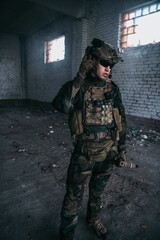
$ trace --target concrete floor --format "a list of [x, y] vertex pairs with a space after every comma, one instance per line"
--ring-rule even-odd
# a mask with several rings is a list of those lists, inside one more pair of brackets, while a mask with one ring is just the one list
[[[18, 102], [1, 103], [0, 106], [0, 210], [0, 240], [58, 240], [58, 231], [61, 207], [65, 191], [65, 186], [66, 172], [72, 150], [72, 145], [69, 130], [67, 124], [67, 116], [56, 112], [52, 108], [49, 104], [32, 102]], [[160, 163], [160, 134], [153, 131], [143, 132], [137, 129], [128, 129], [127, 134], [127, 157], [129, 162], [133, 162], [139, 165], [138, 169], [119, 168], [115, 167], [112, 175], [102, 197], [101, 212], [101, 217], [104, 224], [108, 227], [109, 233], [108, 240], [160, 240], [160, 179], [159, 175]], [[75, 237], [76, 240], [94, 240], [98, 239], [94, 233], [85, 225], [85, 217], [88, 194], [88, 188], [86, 188], [84, 195], [82, 210], [80, 214]]]

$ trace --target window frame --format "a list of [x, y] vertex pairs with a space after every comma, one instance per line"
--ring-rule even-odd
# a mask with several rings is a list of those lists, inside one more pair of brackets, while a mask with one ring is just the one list
[[[65, 43], [66, 39], [65, 34], [63, 34], [57, 37], [55, 37], [46, 41], [44, 41], [44, 64], [54, 63], [57, 62], [65, 60]], [[53, 43], [56, 39], [57, 40], [61, 38], [64, 38], [64, 57], [63, 59], [55, 60], [51, 61], [50, 58], [50, 52], [52, 49], [52, 41]]]
[[[145, 4], [138, 6], [137, 6], [134, 8], [125, 10], [124, 12], [120, 13], [119, 36], [119, 45], [121, 49], [134, 47], [143, 46], [144, 46], [144, 44], [140, 44], [135, 46], [127, 46], [127, 36], [133, 34], [135, 34], [135, 28], [137, 25], [135, 22], [135, 20], [141, 17], [149, 15], [160, 11], [160, 2], [155, 1], [153, 2], [149, 2]], [[132, 21], [133, 23], [134, 24], [127, 26], [129, 27], [125, 27], [125, 23], [127, 23], [127, 21]], [[153, 11], [151, 12], [150, 8], [155, 5], [156, 5], [156, 11]], [[143, 14], [144, 9], [147, 9], [145, 8], [149, 8], [149, 13]], [[136, 12], [139, 12], [137, 11], [141, 9], [141, 14], [140, 14], [136, 16]], [[135, 16], [133, 17], [129, 17], [129, 15], [133, 14], [133, 12]], [[129, 14], [128, 15], [128, 17], [125, 15]], [[126, 16], [126, 18], [126, 19], [123, 18]], [[159, 5], [159, 10], [158, 8]], [[126, 41], [121, 41], [124, 40]], [[148, 44], [150, 44], [149, 42]]]

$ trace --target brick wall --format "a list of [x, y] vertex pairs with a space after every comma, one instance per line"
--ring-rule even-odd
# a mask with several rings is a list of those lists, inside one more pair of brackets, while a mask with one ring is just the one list
[[[124, 102], [126, 109], [126, 114], [133, 116], [143, 117], [148, 118], [160, 120], [160, 43], [156, 44], [151, 44], [143, 46], [132, 48], [124, 49], [123, 57], [124, 61], [123, 63], [120, 63], [115, 66], [112, 73], [112, 78], [118, 85], [122, 93]], [[95, 0], [91, 1], [88, 1], [87, 11], [88, 15], [88, 45], [94, 37], [99, 38], [103, 40], [112, 44], [113, 46], [118, 47], [119, 35], [118, 37], [119, 29], [119, 23], [120, 13], [125, 10], [139, 6], [147, 1], [142, 0], [140, 1], [123, 0], [123, 1], [114, 0], [110, 1], [101, 0]]]
[[120, 87], [123, 97], [124, 103], [126, 107], [126, 114], [130, 115], [148, 118], [160, 119], [160, 61], [159, 63], [160, 55], [160, 43], [154, 45], [149, 43], [149, 45], [132, 48], [125, 49], [123, 56], [124, 62], [116, 66], [113, 72], [113, 78]]
[[[85, 18], [75, 20], [65, 17], [55, 23], [50, 25], [32, 36], [28, 40], [28, 89], [28, 98], [43, 101], [51, 101], [63, 83], [73, 78], [77, 72], [81, 60], [85, 51], [85, 48], [89, 45], [93, 38], [99, 38], [110, 43], [117, 48], [119, 41], [119, 25], [120, 13], [125, 10], [139, 6], [147, 2], [143, 0], [88, 0], [86, 14]], [[122, 93], [127, 115], [141, 117], [149, 119], [154, 119], [158, 121], [160, 118], [160, 67], [159, 63], [160, 55], [160, 43], [125, 49], [123, 55], [124, 62], [118, 64], [114, 68], [112, 74], [112, 78], [118, 85]], [[59, 36], [64, 33], [66, 37], [66, 60], [55, 63], [45, 64], [43, 63], [44, 43], [45, 40]]]
[[[64, 82], [71, 80], [71, 76], [72, 70], [71, 68], [72, 62], [72, 19], [65, 17], [53, 23], [29, 37], [27, 41], [27, 74], [28, 88], [27, 90], [29, 99], [51, 102]], [[51, 40], [60, 36], [65, 34], [65, 46], [66, 44], [65, 53], [65, 59], [61, 61], [45, 64], [44, 63], [44, 42]]]
[[84, 18], [83, 18], [81, 19], [80, 19], [73, 21], [72, 30], [72, 78], [74, 78], [77, 73], [77, 72], [79, 68], [80, 63], [83, 57], [87, 45], [88, 33], [87, 35], [88, 27], [88, 20]]
[[16, 35], [0, 33], [0, 99], [21, 99], [23, 96], [23, 87], [24, 87], [22, 75], [21, 62], [21, 44], [18, 36]]

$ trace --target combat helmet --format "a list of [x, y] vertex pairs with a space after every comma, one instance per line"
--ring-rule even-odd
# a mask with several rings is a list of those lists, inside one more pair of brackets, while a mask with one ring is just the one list
[[93, 39], [92, 43], [91, 41], [92, 46], [88, 46], [86, 49], [86, 53], [87, 55], [90, 54], [97, 60], [105, 64], [106, 61], [106, 63], [108, 62], [112, 67], [120, 61], [124, 61], [123, 60], [121, 56], [121, 54], [118, 49], [116, 52], [116, 49], [111, 45], [99, 39]]

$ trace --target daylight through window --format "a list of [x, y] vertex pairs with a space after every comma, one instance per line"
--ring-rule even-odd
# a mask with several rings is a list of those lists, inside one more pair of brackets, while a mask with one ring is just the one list
[[133, 11], [126, 12], [122, 15], [121, 34], [121, 40], [120, 44], [122, 48], [133, 47], [147, 44], [160, 42], [160, 33], [159, 29], [160, 17], [160, 3], [156, 3], [140, 8], [136, 9]]
[[44, 57], [45, 55], [44, 62], [47, 63], [63, 60], [65, 57], [65, 36], [61, 36], [61, 37], [48, 41], [45, 42], [45, 52]]

